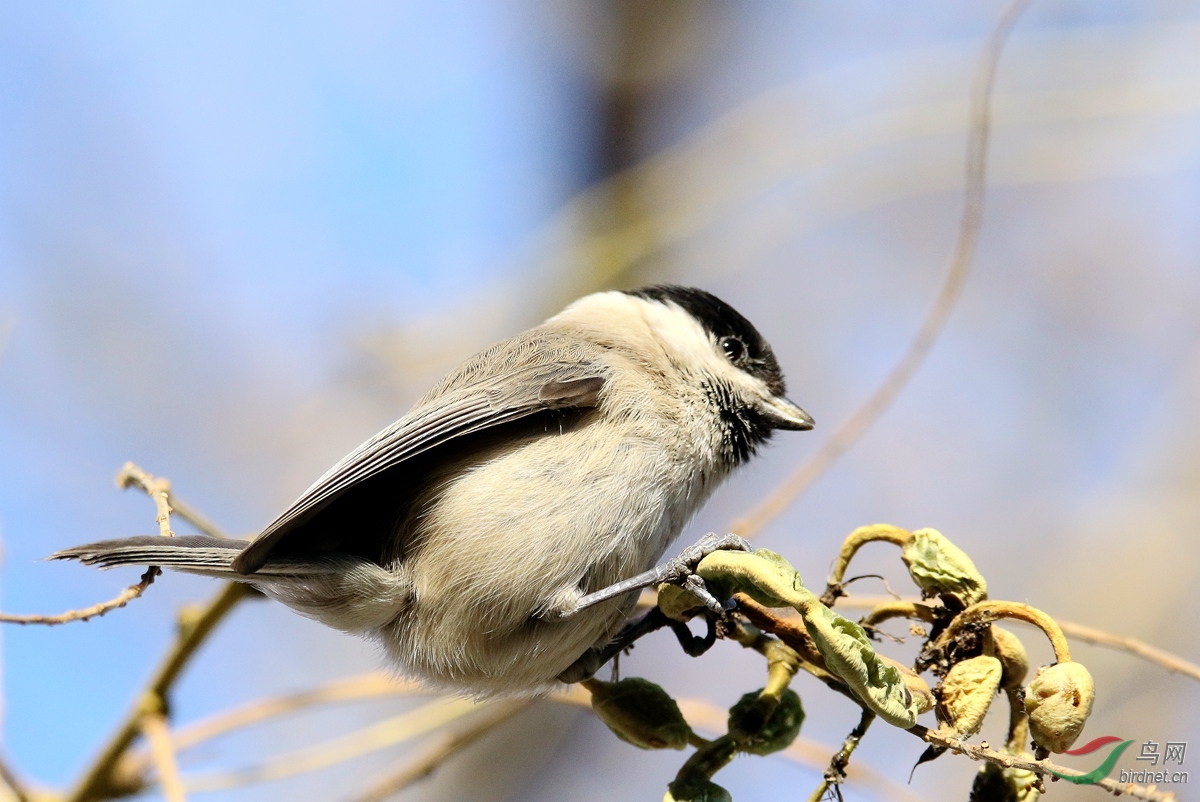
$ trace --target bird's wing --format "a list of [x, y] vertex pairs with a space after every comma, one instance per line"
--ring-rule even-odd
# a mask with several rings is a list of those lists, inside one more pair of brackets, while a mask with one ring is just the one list
[[234, 560], [233, 569], [248, 575], [263, 565], [272, 549], [294, 529], [347, 490], [370, 478], [453, 439], [523, 418], [545, 410], [595, 407], [609, 371], [599, 357], [600, 347], [583, 340], [544, 329], [535, 329], [499, 343], [463, 363], [403, 417], [355, 449], [321, 477]]

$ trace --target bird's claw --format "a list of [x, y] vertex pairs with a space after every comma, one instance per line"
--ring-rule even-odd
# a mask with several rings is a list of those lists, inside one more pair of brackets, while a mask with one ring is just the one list
[[702, 601], [707, 609], [718, 615], [722, 615], [735, 607], [733, 600], [720, 601], [712, 595], [702, 578], [695, 573], [695, 569], [704, 558], [717, 551], [730, 550], [753, 552], [753, 548], [748, 541], [733, 533], [720, 536], [710, 533], [682, 551], [677, 557], [664, 564], [661, 581], [683, 587]]

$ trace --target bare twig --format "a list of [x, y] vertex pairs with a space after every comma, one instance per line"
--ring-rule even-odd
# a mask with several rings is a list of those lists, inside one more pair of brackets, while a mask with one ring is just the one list
[[[1200, 666], [1176, 655], [1132, 637], [1114, 634], [1097, 628], [1055, 618], [1057, 625], [1068, 637], [1124, 652], [1158, 666], [1170, 672], [1181, 674], [1200, 682]], [[837, 604], [842, 607], [856, 609], [871, 609], [893, 603], [892, 599], [882, 596], [845, 596], [838, 599]], [[919, 600], [905, 599], [914, 604], [921, 604]]]
[[417, 684], [394, 679], [381, 672], [372, 672], [368, 674], [338, 680], [307, 690], [291, 694], [257, 700], [242, 706], [177, 729], [173, 736], [177, 751], [184, 751], [225, 734], [274, 718], [322, 704], [344, 702], [388, 696], [406, 695], [421, 692]]
[[31, 802], [32, 796], [8, 765], [6, 760], [0, 757], [0, 780], [11, 794], [11, 798], [17, 802]]
[[[824, 773], [822, 781], [810, 796], [809, 802], [820, 802], [831, 789], [836, 787], [846, 780], [847, 775], [846, 771], [850, 758], [868, 729], [876, 718], [876, 714], [867, 708], [863, 708], [859, 722], [851, 732], [846, 737], [841, 747], [833, 756], [830, 761], [829, 766]], [[840, 791], [836, 791], [840, 800]]]
[[[235, 583], [228, 583], [202, 608], [182, 615], [179, 635], [139, 698], [151, 697], [161, 703], [167, 696], [181, 672], [199, 647], [216, 626], [239, 601], [252, 593], [248, 586]], [[136, 704], [66, 798], [66, 802], [89, 802], [93, 800], [109, 798], [117, 784], [117, 770], [119, 762], [141, 730], [141, 722], [145, 709], [144, 704]]]
[[1030, 0], [1013, 0], [992, 32], [979, 63], [971, 98], [971, 122], [967, 145], [964, 203], [958, 238], [947, 275], [930, 310], [906, 352], [875, 391], [800, 468], [746, 515], [731, 524], [730, 530], [750, 538], [780, 514], [860, 438], [891, 405], [920, 366], [936, 341], [960, 296], [969, 271], [982, 221], [986, 183], [987, 149], [990, 132], [990, 106], [995, 74], [1005, 41]]
[[167, 802], [186, 802], [186, 795], [179, 774], [167, 718], [163, 712], [150, 712], [143, 717], [141, 723], [142, 730], [150, 745], [151, 756], [157, 772], [159, 782]]
[[[533, 703], [533, 699], [513, 699], [495, 703], [467, 721], [442, 733], [415, 757], [396, 771], [379, 780], [364, 792], [354, 798], [352, 802], [383, 802], [396, 794], [430, 775], [452, 757], [525, 709]], [[572, 697], [564, 695], [563, 700], [572, 701]]]
[[[59, 614], [0, 614], [0, 623], [55, 625], [77, 621], [85, 621], [123, 607], [134, 599], [139, 598], [161, 572], [157, 566], [149, 566], [138, 583], [127, 588], [112, 599], [83, 608], [69, 611]], [[131, 462], [127, 462], [118, 473], [116, 480], [118, 486], [123, 489], [133, 486], [140, 488], [152, 499], [156, 506], [156, 521], [162, 536], [174, 536], [169, 524], [173, 500], [170, 482], [164, 478], [155, 477]], [[201, 517], [191, 518], [180, 513], [200, 529], [202, 521], [206, 534], [221, 535]]]
[[24, 625], [32, 624], [52, 626], [77, 621], [86, 621], [92, 618], [102, 616], [111, 611], [123, 607], [131, 601], [140, 597], [160, 573], [158, 568], [150, 566], [137, 583], [128, 587], [112, 599], [79, 609], [71, 610], [58, 614], [8, 614], [0, 613], [0, 622]]
[[[954, 752], [967, 755], [975, 760], [984, 760], [1004, 768], [1017, 768], [1052, 777], [1054, 772], [1070, 776], [1083, 776], [1082, 772], [1054, 764], [1046, 760], [1031, 760], [967, 743], [921, 725], [917, 725], [907, 730], [928, 743], [946, 748]], [[1159, 791], [1153, 786], [1148, 787], [1130, 783], [1121, 783], [1105, 778], [1093, 784], [1117, 796], [1124, 794], [1150, 802], [1173, 802], [1177, 799], [1173, 793]]]
[[124, 490], [134, 485], [142, 490], [154, 501], [157, 511], [156, 521], [159, 526], [161, 536], [170, 537], [175, 535], [170, 526], [170, 517], [172, 510], [170, 501], [171, 485], [169, 480], [149, 474], [132, 462], [127, 462], [118, 473], [116, 480], [117, 486]]
[[1171, 672], [1181, 674], [1200, 682], [1200, 666], [1135, 638], [1112, 634], [1096, 628], [1061, 620], [1057, 622], [1064, 633], [1070, 637], [1086, 642], [1126, 652], [1142, 659], [1160, 666]]
[[474, 703], [463, 699], [441, 698], [400, 715], [377, 722], [361, 730], [274, 758], [253, 767], [236, 771], [215, 773], [187, 778], [186, 785], [190, 791], [217, 791], [270, 781], [322, 769], [439, 729], [478, 710], [489, 708], [495, 703]]
[[[153, 476], [132, 462], [127, 462], [118, 473], [116, 481], [118, 486], [123, 489], [133, 486], [142, 490], [154, 500], [159, 510], [160, 518], [173, 512], [178, 516], [188, 522], [200, 532], [208, 536], [222, 538], [228, 537], [219, 528], [191, 506], [176, 496], [168, 480]], [[161, 534], [163, 521], [159, 520]]]

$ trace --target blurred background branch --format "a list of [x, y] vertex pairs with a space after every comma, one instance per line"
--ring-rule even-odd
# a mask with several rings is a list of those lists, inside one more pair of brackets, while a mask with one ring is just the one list
[[896, 400], [935, 344], [961, 295], [969, 270], [982, 224], [987, 177], [988, 144], [991, 128], [991, 105], [996, 73], [1005, 43], [1030, 0], [1015, 0], [1007, 6], [985, 44], [976, 71], [970, 99], [969, 122], [966, 150], [963, 207], [959, 230], [947, 274], [925, 318], [908, 348], [870, 396], [828, 437], [811, 457], [755, 507], [732, 523], [730, 529], [747, 538], [753, 538], [831, 467], [834, 461], [854, 445]]
[[[21, 319], [0, 362], [0, 434], [9, 457], [0, 495], [8, 546], [4, 606], [48, 610], [109, 594], [103, 577], [36, 562], [59, 546], [142, 531], [145, 510], [123, 511], [95, 487], [127, 453], [163, 468], [236, 532], [253, 533], [339, 454], [391, 419], [462, 355], [592, 289], [664, 280], [706, 285], [747, 313], [777, 346], [796, 397], [824, 423], [862, 398], [905, 349], [954, 234], [969, 68], [998, 8], [837, 8], [617, 3], [533, 10], [479, 5], [424, 13], [302, 10], [290, 15], [229, 9], [142, 11], [89, 4], [79, 17], [53, 7], [6, 10], [1, 68], [18, 91], [4, 96], [5, 214], [0, 320]], [[1195, 469], [1200, 363], [1194, 218], [1200, 86], [1200, 20], [1184, 6], [1101, 3], [1073, 9], [1035, 5], [1013, 39], [995, 93], [988, 224], [979, 236], [976, 271], [947, 335], [872, 439], [828, 472], [822, 491], [763, 527], [762, 541], [796, 559], [823, 559], [849, 528], [871, 519], [920, 520], [962, 533], [994, 583], [1076, 620], [1103, 621], [1112, 646], [1186, 668], [1198, 641], [1178, 616], [1196, 603], [1198, 476]], [[224, 626], [210, 648], [187, 653], [168, 684], [173, 720], [209, 721], [187, 752], [186, 727], [171, 732], [180, 760], [226, 770], [367, 728], [417, 702], [368, 678], [321, 691], [324, 682], [377, 665], [371, 651], [267, 606]], [[8, 750], [23, 773], [64, 786], [111, 725], [139, 734], [145, 722], [121, 711], [164, 643], [177, 653], [175, 610], [205, 590], [198, 580], [173, 576], [153, 600], [86, 628], [19, 631], [5, 640]], [[584, 787], [630, 798], [654, 791], [672, 763], [627, 748], [589, 718], [537, 703], [488, 738], [490, 708], [434, 734], [399, 787], [434, 764], [458, 731], [476, 739], [419, 791], [425, 798], [559, 799]], [[1107, 703], [1093, 726], [1141, 740], [1189, 739], [1195, 730], [1193, 685], [1099, 651], [1088, 655]], [[707, 694], [713, 676], [745, 671], [740, 648], [684, 663], [670, 644], [649, 640], [621, 661], [624, 672], [665, 676], [689, 698]], [[382, 749], [301, 779], [223, 792], [226, 798], [326, 798], [397, 770], [395, 754]], [[705, 510], [694, 530], [718, 529], [798, 462], [809, 443], [774, 449]], [[836, 747], [824, 745], [806, 761], [735, 761], [732, 787], [813, 787]], [[813, 742], [840, 743], [858, 712], [814, 683], [805, 694]], [[851, 764], [900, 778], [911, 768], [912, 744], [867, 739]], [[965, 788], [974, 767], [962, 759], [915, 777], [917, 795], [938, 800]], [[127, 740], [106, 770], [114, 783], [149, 760]], [[1068, 800], [1088, 790], [1054, 787]]]

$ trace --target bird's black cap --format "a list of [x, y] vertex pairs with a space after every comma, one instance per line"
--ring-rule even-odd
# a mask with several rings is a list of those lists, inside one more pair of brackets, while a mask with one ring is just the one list
[[702, 325], [718, 341], [725, 337], [737, 337], [748, 350], [742, 369], [764, 381], [775, 396], [783, 397], [786, 390], [784, 378], [772, 349], [753, 324], [726, 302], [704, 290], [674, 285], [656, 285], [625, 292], [634, 297], [666, 303], [673, 303], [686, 311]]

